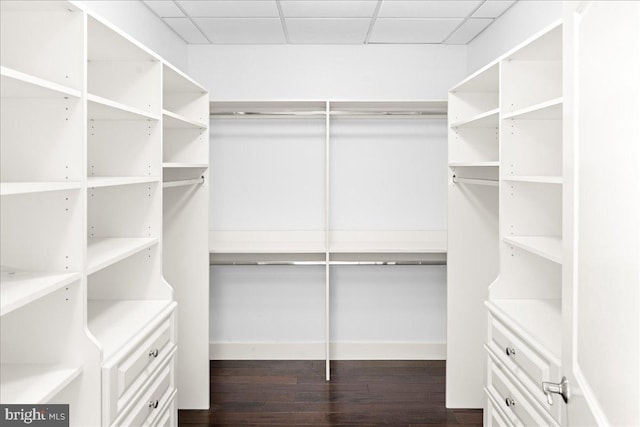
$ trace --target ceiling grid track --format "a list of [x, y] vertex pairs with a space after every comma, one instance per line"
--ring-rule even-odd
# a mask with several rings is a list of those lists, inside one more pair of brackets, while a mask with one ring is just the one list
[[285, 39], [286, 43], [287, 44], [291, 44], [290, 41], [289, 35], [281, 4], [280, 0], [276, 0], [276, 4], [281, 24]]
[[450, 34], [440, 43], [445, 44], [465, 23], [469, 22], [468, 21], [470, 17], [471, 18], [475, 13], [478, 10], [486, 3], [486, 0], [485, 0], [480, 3], [480, 4], [470, 11], [460, 24], [454, 28]]
[[194, 26], [210, 44], [214, 44], [212, 42], [202, 29], [184, 9], [177, 1], [173, 0], [171, 0], [176, 6], [184, 15]]
[[380, 10], [382, 5], [382, 0], [378, 0], [374, 13], [371, 19], [370, 25], [367, 32], [365, 39], [364, 44], [369, 44], [369, 41], [378, 16]]

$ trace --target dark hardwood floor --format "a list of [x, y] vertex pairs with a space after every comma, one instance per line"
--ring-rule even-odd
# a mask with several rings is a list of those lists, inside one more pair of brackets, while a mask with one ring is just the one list
[[461, 426], [470, 427], [482, 425], [482, 410], [447, 410], [444, 405], [445, 387], [445, 361], [332, 361], [332, 380], [326, 383], [324, 376], [324, 361], [210, 361], [211, 407], [209, 411], [179, 410], [179, 425], [187, 427], [254, 425], [259, 426], [364, 426], [385, 425], [418, 427], [423, 426]]

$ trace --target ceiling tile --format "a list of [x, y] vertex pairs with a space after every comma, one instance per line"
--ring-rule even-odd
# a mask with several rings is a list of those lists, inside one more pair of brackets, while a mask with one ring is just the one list
[[446, 40], [445, 44], [467, 44], [494, 21], [492, 18], [471, 18], [466, 21]]
[[145, 4], [151, 9], [161, 18], [168, 17], [184, 17], [184, 14], [177, 6], [173, 1], [165, 0], [160, 0], [158, 1], [144, 1]]
[[364, 17], [372, 17], [377, 5], [377, 1], [365, 0], [356, 1], [344, 0], [309, 0], [305, 1], [295, 0], [282, 0], [280, 3], [285, 17], [314, 17], [325, 18], [332, 17], [341, 18]]
[[362, 44], [365, 40], [371, 20], [370, 18], [345, 18], [341, 19], [321, 18], [286, 18], [286, 24], [290, 42], [294, 44]]
[[279, 18], [194, 18], [194, 20], [205, 33], [212, 43], [217, 44], [278, 44], [286, 42], [281, 22]]
[[463, 18], [467, 16], [477, 8], [482, 2], [478, 0], [469, 1], [453, 0], [446, 1], [418, 0], [384, 0], [378, 15], [380, 17], [397, 17], [420, 18]]
[[204, 0], [196, 1], [192, 0], [190, 1], [178, 1], [180, 5], [188, 15], [195, 18], [218, 17], [278, 17], [279, 15], [275, 0]]
[[462, 19], [390, 19], [380, 18], [376, 20], [369, 42], [376, 43], [440, 43], [449, 36], [454, 29], [464, 20]]
[[163, 21], [168, 25], [181, 37], [189, 44], [208, 44], [209, 42], [206, 38], [188, 18], [164, 18]]
[[475, 18], [495, 18], [499, 16], [507, 10], [511, 6], [515, 3], [515, 0], [487, 0], [472, 16]]

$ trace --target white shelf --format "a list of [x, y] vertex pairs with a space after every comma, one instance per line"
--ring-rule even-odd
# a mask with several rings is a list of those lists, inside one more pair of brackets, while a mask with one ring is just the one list
[[560, 237], [542, 236], [521, 236], [517, 237], [509, 236], [502, 239], [507, 243], [557, 263], [562, 264], [562, 240]]
[[505, 181], [514, 182], [538, 183], [545, 184], [562, 184], [563, 180], [561, 176], [510, 176], [502, 179]]
[[95, 95], [89, 94], [87, 96], [89, 112], [88, 115], [89, 120], [159, 120], [158, 116], [143, 110]]
[[81, 188], [81, 184], [78, 182], [69, 182], [65, 181], [63, 182], [6, 182], [0, 183], [0, 195], [4, 196], [7, 195], [14, 195], [34, 193], [45, 192], [71, 190], [76, 190]]
[[169, 163], [164, 163], [162, 164], [163, 168], [168, 169], [204, 169], [208, 168], [208, 164], [204, 163], [177, 163], [167, 162]]
[[207, 90], [181, 71], [165, 61], [163, 69], [163, 88], [165, 92], [184, 93], [193, 93], [206, 94]]
[[0, 369], [0, 392], [3, 404], [39, 404], [46, 403], [82, 373], [81, 367], [75, 367], [45, 364], [1, 364]]
[[152, 246], [158, 243], [158, 238], [89, 238], [87, 254], [88, 260], [88, 269], [87, 274], [91, 274], [126, 258]]
[[498, 167], [500, 163], [499, 161], [487, 161], [485, 162], [459, 162], [449, 163], [449, 167]]
[[561, 299], [495, 299], [486, 303], [491, 313], [515, 331], [531, 346], [560, 367], [560, 360], [562, 337]]
[[0, 66], [0, 70], [1, 80], [0, 85], [2, 98], [59, 98], [70, 97], [79, 98], [81, 95], [81, 91], [71, 88], [3, 66]]
[[502, 119], [534, 120], [560, 120], [562, 117], [562, 111], [563, 97], [553, 99], [528, 107], [517, 110], [509, 113], [503, 114]]
[[355, 241], [351, 242], [331, 243], [329, 253], [336, 253], [345, 254], [350, 253], [354, 254], [367, 253], [447, 253], [447, 247], [446, 242], [411, 241], [369, 241], [365, 242], [361, 241]]
[[499, 62], [496, 60], [476, 72], [465, 79], [450, 90], [451, 93], [466, 92], [498, 92], [499, 88]]
[[106, 360], [132, 339], [137, 333], [141, 331], [166, 308], [173, 302], [168, 300], [88, 300], [88, 318], [89, 328], [102, 345], [103, 349], [103, 360]]
[[499, 124], [499, 108], [497, 108], [477, 115], [469, 119], [453, 123], [450, 126], [450, 128], [497, 128]]
[[13, 274], [9, 274], [5, 271], [1, 273], [0, 288], [0, 316], [7, 314], [40, 298], [52, 293], [81, 278], [80, 273], [70, 273], [64, 274], [17, 271]]
[[89, 177], [87, 181], [87, 187], [90, 188], [111, 187], [116, 186], [130, 185], [150, 183], [155, 183], [160, 182], [160, 177]]
[[206, 129], [207, 125], [203, 123], [190, 119], [186, 117], [172, 112], [167, 110], [163, 110], [163, 126], [166, 128], [202, 129]]

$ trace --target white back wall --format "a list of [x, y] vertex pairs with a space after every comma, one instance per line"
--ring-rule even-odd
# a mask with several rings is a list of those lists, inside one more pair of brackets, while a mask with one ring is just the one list
[[115, 1], [96, 0], [88, 0], [82, 2], [91, 10], [128, 34], [183, 71], [187, 72], [187, 44], [167, 26], [151, 11], [140, 1], [124, 0]]
[[468, 45], [467, 72], [470, 74], [492, 61], [554, 22], [562, 18], [562, 1], [548, 0], [522, 0], [517, 2], [489, 27]]
[[[256, 45], [192, 46], [188, 48], [190, 75], [209, 89], [212, 100], [291, 99], [446, 99], [448, 89], [466, 76], [466, 46], [390, 45]], [[216, 119], [211, 122], [211, 228], [218, 230], [324, 230], [324, 122], [298, 119]], [[346, 119], [332, 123], [332, 199], [331, 220], [333, 229], [429, 230], [446, 228], [446, 121], [391, 119], [378, 124]], [[217, 266], [211, 268], [211, 358], [323, 358], [324, 329], [324, 268], [293, 266]], [[442, 266], [332, 267], [331, 278], [332, 342], [349, 345], [350, 351], [335, 353], [340, 358], [374, 358], [391, 347], [398, 358], [443, 358], [446, 326], [446, 268]]]
[[466, 46], [404, 45], [190, 45], [188, 49], [190, 75], [210, 90], [212, 99], [421, 99], [447, 98], [447, 89], [466, 76]]

